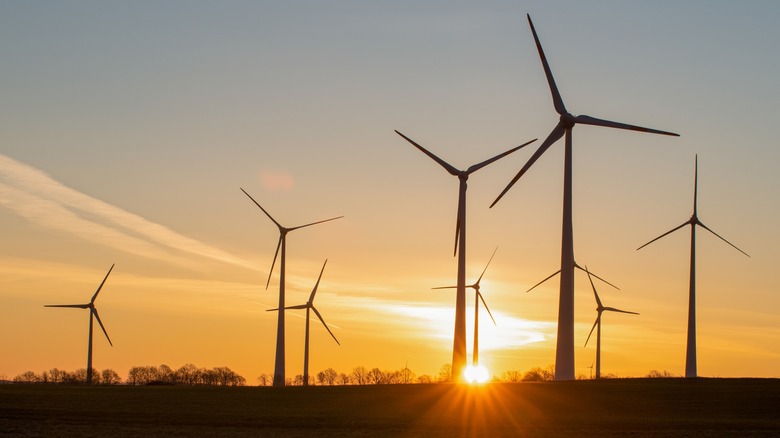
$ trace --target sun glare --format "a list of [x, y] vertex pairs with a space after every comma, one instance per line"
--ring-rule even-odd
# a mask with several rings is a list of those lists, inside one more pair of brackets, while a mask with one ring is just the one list
[[464, 373], [464, 377], [467, 383], [473, 384], [486, 383], [490, 378], [490, 374], [488, 370], [485, 366], [481, 365], [475, 366], [469, 366], [465, 368]]

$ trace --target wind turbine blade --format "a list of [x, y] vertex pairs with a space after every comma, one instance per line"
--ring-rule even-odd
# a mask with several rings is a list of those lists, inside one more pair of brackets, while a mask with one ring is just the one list
[[599, 276], [591, 271], [586, 271], [588, 270], [581, 267], [575, 262], [575, 268], [579, 269], [582, 271], [589, 272], [589, 275], [616, 289], [620, 291], [620, 288], [610, 282]]
[[275, 308], [271, 309], [267, 309], [266, 311], [270, 312], [271, 311], [277, 311], [280, 309], [278, 308]]
[[259, 203], [242, 188], [240, 188], [242, 192], [244, 192], [272, 221], [280, 228], [285, 228], [273, 218]]
[[614, 312], [630, 314], [639, 315], [639, 313], [635, 312], [626, 311], [618, 309], [611, 307], [604, 307], [603, 310], [606, 311], [610, 311]]
[[289, 228], [288, 231], [291, 231], [310, 226], [326, 222], [331, 221], [345, 217], [343, 216], [337, 216], [339, 217], [335, 217], [310, 223], [304, 225], [293, 227], [294, 228]]
[[587, 268], [587, 265], [585, 268], [585, 272], [587, 273], [589, 281], [592, 287], [593, 292], [597, 303], [598, 308], [601, 309], [603, 306], [601, 301], [598, 295], [597, 291], [593, 282], [592, 277], [590, 272]]
[[329, 333], [337, 343], [339, 345], [341, 344], [340, 343], [325, 322], [323, 318], [316, 308], [313, 305], [311, 308]]
[[454, 248], [453, 256], [456, 256], [457, 254], [459, 243], [460, 223], [459, 219], [458, 221], [457, 219], [456, 224]]
[[493, 202], [490, 206], [491, 209], [508, 191], [528, 170], [548, 148], [565, 134], [565, 129], [560, 121], [523, 167], [509, 183], [506, 187]]
[[497, 246], [490, 258], [486, 266], [481, 274], [475, 284], [477, 285], [481, 283], [480, 282], [490, 264], [498, 248]]
[[536, 284], [532, 287], [525, 292], [527, 293], [534, 289], [535, 288], [561, 272], [562, 271], [558, 270], [541, 281]]
[[269, 271], [268, 279], [267, 280], [266, 289], [268, 289], [275, 264], [276, 261], [279, 254], [280, 248], [282, 244], [282, 240], [285, 238], [284, 234], [280, 234], [279, 240], [277, 246], [270, 270]]
[[584, 345], [586, 347], [590, 338], [600, 319], [601, 315], [600, 311], [591, 329]]
[[538, 37], [531, 19], [530, 14], [527, 14], [528, 19], [538, 51], [545, 73], [552, 95], [554, 106], [557, 113], [561, 115], [565, 114], [567, 112], [554, 80], [552, 73]]
[[89, 308], [89, 304], [73, 304], [71, 305], [44, 305], [44, 307], [50, 307], [69, 308], [76, 308], [85, 309]]
[[313, 289], [310, 295], [309, 299], [308, 304], [312, 304], [316, 293], [327, 262], [327, 258], [323, 265], [320, 273]]
[[477, 295], [478, 297], [482, 302], [484, 306], [492, 320], [495, 326], [496, 325], [497, 325], [495, 320], [487, 304], [484, 299], [483, 295], [479, 292], [477, 292]]
[[95, 317], [97, 321], [108, 341], [111, 346], [113, 346], [112, 342], [99, 316], [97, 309], [93, 307], [91, 310], [92, 313]]
[[[446, 286], [444, 287], [433, 287], [432, 290], [449, 289], [454, 289], [458, 287], [456, 286]], [[469, 287], [468, 285], [467, 287]]]
[[94, 303], [98, 295], [106, 281], [112, 270], [115, 264], [112, 264], [112, 265], [105, 277], [92, 297], [90, 301], [90, 303]]
[[637, 248], [637, 250], [639, 250], [648, 245], [662, 238], [687, 225], [691, 224], [691, 223], [690, 219], [682, 224], [663, 234]]
[[698, 180], [698, 156], [696, 153], [695, 160], [695, 174], [694, 195], [694, 217], [697, 217], [697, 202]]
[[[308, 304], [301, 304], [303, 305], [287, 306], [283, 308], [286, 310], [290, 310], [305, 309], [311, 306]], [[277, 309], [271, 309], [268, 311], [273, 310], [279, 310]]]
[[580, 115], [574, 118], [574, 123], [580, 123], [584, 125], [603, 126], [609, 128], [625, 129], [632, 131], [646, 132], [652, 134], [670, 135], [678, 138], [680, 135], [673, 132], [663, 131], [656, 129], [641, 127], [643, 126], [630, 125], [626, 123], [613, 122], [609, 120], [599, 119], [590, 116]]
[[466, 171], [467, 174], [470, 174], [512, 153], [537, 140], [536, 138], [518, 146], [513, 148], [480, 163], [470, 166]]
[[672, 136], [679, 136], [679, 134], [665, 131], [648, 128], [622, 123], [605, 120], [592, 117], [585, 115], [579, 115], [574, 118], [575, 123], [614, 128], [628, 130], [650, 133]]
[[452, 175], [457, 176], [460, 172], [458, 169], [443, 160], [414, 141], [409, 138], [397, 130], [395, 132], [417, 148], [422, 152], [428, 156], [440, 165]]
[[723, 241], [742, 253], [747, 256], [750, 257], [748, 254], [730, 242], [712, 230], [711, 229], [701, 222], [697, 220], [698, 225], [702, 226], [705, 229]]

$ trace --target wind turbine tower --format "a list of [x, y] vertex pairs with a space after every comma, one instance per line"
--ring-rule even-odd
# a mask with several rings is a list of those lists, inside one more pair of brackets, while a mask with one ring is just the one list
[[[286, 237], [289, 232], [302, 228], [342, 218], [342, 216], [327, 219], [307, 224], [289, 228], [283, 226], [278, 222], [253, 198], [241, 187], [242, 192], [248, 196], [278, 228], [280, 235], [275, 254], [269, 274], [266, 286], [268, 288], [275, 263], [281, 248], [280, 273], [279, 300], [278, 309], [285, 309], [285, 279], [286, 257]], [[279, 311], [277, 322], [277, 333], [275, 363], [273, 383], [273, 386], [285, 386], [285, 311]]]
[[698, 168], [698, 156], [695, 157], [695, 174], [693, 208], [693, 214], [687, 221], [680, 225], [637, 248], [638, 250], [688, 225], [691, 225], [691, 241], [690, 264], [688, 320], [685, 375], [686, 378], [694, 378], [698, 376], [697, 371], [696, 323], [696, 273], [695, 269], [696, 261], [696, 225], [700, 226], [737, 250], [746, 256], [750, 257], [747, 253], [742, 250], [716, 233], [700, 221], [698, 217], [697, 204]]
[[452, 379], [461, 382], [464, 378], [463, 373], [466, 367], [466, 321], [465, 312], [466, 308], [465, 297], [466, 231], [466, 199], [467, 181], [470, 175], [480, 169], [514, 152], [536, 140], [532, 140], [470, 167], [465, 170], [460, 170], [446, 162], [400, 132], [396, 130], [395, 132], [406, 140], [445, 169], [450, 175], [458, 177], [459, 183], [456, 229], [454, 253], [458, 255], [455, 320], [453, 343], [452, 370]]
[[[314, 298], [318, 288], [327, 260], [326, 260], [322, 268], [316, 283], [306, 304], [287, 307], [283, 309], [306, 309], [305, 339], [304, 362], [303, 379], [302, 386], [308, 386], [309, 378], [308, 368], [309, 362], [309, 333], [310, 311], [314, 311], [315, 314], [329, 333], [337, 343], [339, 346], [340, 343], [330, 329], [317, 309], [313, 305]], [[280, 309], [276, 308], [277, 309], [270, 309], [267, 311], [277, 311]]]
[[86, 381], [88, 385], [92, 383], [92, 357], [93, 335], [93, 320], [96, 319], [108, 341], [111, 346], [113, 345], [99, 316], [97, 309], [94, 304], [95, 301], [113, 268], [114, 264], [111, 267], [89, 302], [84, 304], [50, 305], [45, 305], [44, 307], [77, 308], [90, 310], [89, 323], [88, 350], [87, 358]]
[[574, 352], [574, 271], [575, 267], [572, 210], [572, 132], [575, 125], [581, 124], [675, 136], [679, 134], [595, 118], [585, 115], [574, 116], [566, 109], [553, 77], [551, 70], [530, 17], [528, 14], [528, 20], [537, 48], [552, 96], [554, 107], [559, 116], [559, 122], [532, 156], [491, 205], [492, 208], [506, 193], [546, 151], [553, 144], [565, 135], [563, 212], [562, 229], [560, 284], [557, 339], [555, 367], [555, 380], [571, 380], [575, 379]]

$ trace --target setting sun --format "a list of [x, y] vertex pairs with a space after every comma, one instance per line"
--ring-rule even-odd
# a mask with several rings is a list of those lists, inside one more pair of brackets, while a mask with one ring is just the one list
[[464, 373], [464, 377], [467, 383], [473, 384], [486, 383], [490, 378], [490, 372], [485, 366], [481, 365], [473, 366], [473, 365], [465, 368]]

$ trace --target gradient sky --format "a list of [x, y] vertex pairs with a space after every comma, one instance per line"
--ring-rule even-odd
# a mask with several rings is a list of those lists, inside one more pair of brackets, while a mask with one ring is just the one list
[[[71, 309], [44, 309], [43, 304], [86, 303], [113, 262], [117, 264], [96, 304], [115, 347], [96, 337], [93, 366], [116, 369], [123, 377], [132, 365], [229, 366], [254, 384], [259, 373], [273, 373], [276, 317], [278, 270], [267, 292], [264, 287], [278, 237], [276, 228], [238, 188], [243, 187], [283, 224], [292, 226], [340, 215], [346, 218], [291, 233], [288, 239], [288, 304], [304, 304], [325, 258], [329, 259], [315, 303], [343, 345], [337, 346], [321, 326], [312, 325], [311, 373], [330, 367], [347, 372], [358, 365], [433, 374], [451, 359], [454, 293], [429, 290], [455, 282], [456, 259], [452, 257], [458, 181], [394, 133], [397, 128], [455, 166], [465, 168], [533, 138], [544, 138], [558, 121], [525, 15], [530, 12], [566, 105], [571, 112], [677, 132], [676, 138], [584, 126], [574, 132], [574, 227], [576, 261], [620, 286], [621, 292], [597, 283], [603, 303], [642, 315], [604, 314], [602, 372], [639, 377], [654, 369], [684, 374], [689, 234], [686, 228], [638, 252], [635, 248], [691, 217], [694, 156], [699, 153], [699, 215], [703, 222], [750, 254], [749, 259], [710, 235], [698, 233], [699, 374], [703, 376], [780, 376], [780, 285], [775, 264], [780, 246], [776, 124], [780, 97], [779, 4], [773, 1], [597, 2], [504, 1], [282, 2], [4, 2], [0, 4], [0, 236], [0, 374], [10, 378], [26, 370], [84, 368], [88, 312]], [[554, 363], [558, 280], [527, 294], [523, 291], [559, 268], [563, 142], [552, 147], [494, 209], [487, 208], [536, 148], [533, 144], [474, 174], [469, 182], [467, 282], [478, 276], [496, 245], [499, 249], [481, 287], [499, 325], [481, 317], [481, 359], [496, 373]], [[597, 313], [587, 277], [576, 274], [576, 373], [588, 374], [596, 346], [581, 347]], [[302, 373], [304, 312], [289, 312], [287, 336], [287, 376]], [[470, 356], [473, 296], [467, 296]]]

